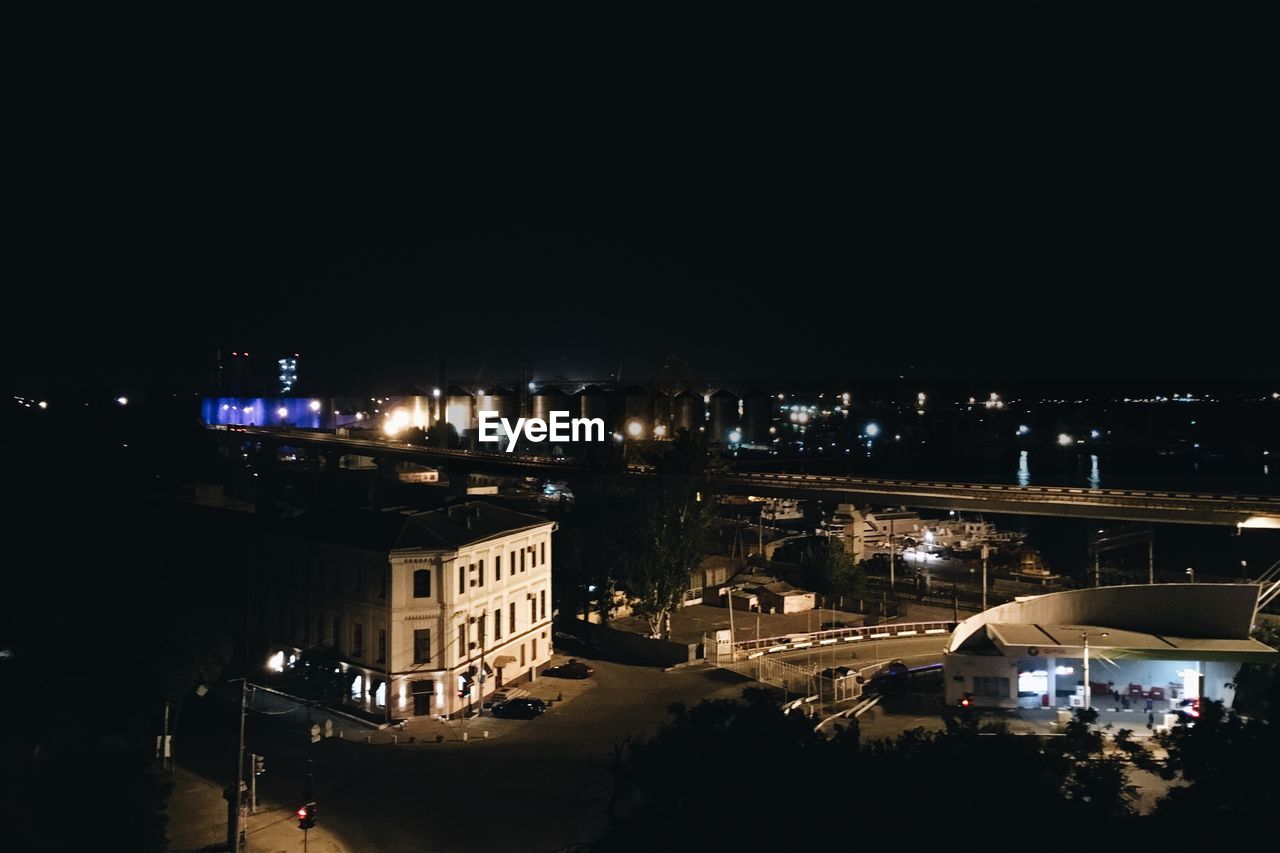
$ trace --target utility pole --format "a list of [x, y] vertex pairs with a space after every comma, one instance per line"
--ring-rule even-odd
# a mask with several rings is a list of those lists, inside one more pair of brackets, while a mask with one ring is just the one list
[[736, 663], [736, 646], [734, 645], [735, 637], [732, 602], [732, 587], [726, 587], [727, 598], [730, 626], [730, 639], [731, 661]]
[[247, 705], [248, 687], [247, 679], [241, 677], [241, 685], [239, 735], [235, 783], [229, 799], [231, 807], [231, 817], [229, 821], [229, 836], [228, 841], [230, 853], [241, 853], [244, 830], [243, 796], [242, 791], [243, 787], [245, 723]]
[[894, 588], [894, 567], [895, 559], [894, 536], [894, 520], [891, 516], [890, 520], [889, 543], [889, 582], [890, 593], [892, 593]]
[[982, 610], [985, 612], [988, 608], [988, 566], [989, 546], [984, 544], [981, 549], [982, 563]]
[[483, 716], [483, 710], [484, 686], [486, 681], [485, 666], [485, 631], [487, 611], [479, 615], [478, 625], [480, 649], [481, 651], [479, 662], [479, 672], [478, 676], [480, 699], [478, 707], [477, 716]]
[[[1084, 710], [1089, 710], [1091, 705], [1090, 669], [1089, 640], [1089, 633], [1086, 631], [1082, 631], [1083, 647], [1083, 671], [1084, 685], [1083, 706]], [[1095, 635], [1104, 638], [1110, 635], [1108, 632], [1100, 632]]]
[[1100, 554], [1095, 551], [1094, 580], [1094, 584], [1095, 588], [1100, 586]]
[[1154, 540], [1148, 540], [1148, 555], [1149, 577], [1149, 584], [1154, 585]]

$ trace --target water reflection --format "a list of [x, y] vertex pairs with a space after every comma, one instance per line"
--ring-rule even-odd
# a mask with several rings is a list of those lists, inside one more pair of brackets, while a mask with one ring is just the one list
[[1095, 454], [1091, 454], [1090, 458], [1091, 462], [1090, 472], [1088, 482], [1089, 488], [1096, 489], [1100, 487], [1100, 480], [1099, 457]]
[[1029, 486], [1031, 481], [1029, 466], [1029, 462], [1028, 451], [1024, 450], [1020, 452], [1019, 463], [1017, 471], [1017, 484], [1020, 486]]

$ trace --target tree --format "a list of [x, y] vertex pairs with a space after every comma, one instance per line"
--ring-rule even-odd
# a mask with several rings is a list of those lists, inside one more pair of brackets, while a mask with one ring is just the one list
[[825, 594], [838, 595], [859, 598], [865, 594], [866, 584], [866, 573], [845, 549], [840, 539], [826, 536], [811, 536], [789, 542], [782, 546], [775, 555], [779, 562], [795, 564], [798, 568], [787, 580], [802, 588]]
[[632, 552], [626, 558], [626, 589], [635, 598], [634, 612], [646, 620], [654, 636], [669, 638], [669, 617], [689, 587], [690, 571], [699, 561], [712, 518], [714, 483], [708, 471], [707, 449], [704, 441], [682, 434], [664, 456], [657, 460], [655, 476], [638, 491], [643, 505]]

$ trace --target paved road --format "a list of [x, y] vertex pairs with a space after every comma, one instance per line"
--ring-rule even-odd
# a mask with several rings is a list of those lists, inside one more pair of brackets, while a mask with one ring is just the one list
[[[299, 796], [305, 758], [315, 760], [315, 788], [321, 822], [351, 850], [422, 851], [511, 850], [550, 851], [593, 838], [603, 829], [612, 751], [630, 734], [648, 734], [662, 721], [671, 702], [739, 696], [745, 683], [731, 672], [702, 668], [667, 673], [654, 669], [595, 660], [597, 687], [529, 722], [490, 720], [485, 725], [510, 727], [499, 739], [407, 746], [373, 746], [328, 740], [312, 746], [298, 731], [251, 731], [248, 747], [268, 756], [268, 773], [261, 784], [262, 796], [288, 803]], [[186, 763], [207, 775], [221, 775], [235, 749], [229, 732], [186, 748]]]

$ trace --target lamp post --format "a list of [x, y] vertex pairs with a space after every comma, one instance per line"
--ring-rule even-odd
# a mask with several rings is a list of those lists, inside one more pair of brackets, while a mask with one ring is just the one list
[[1189, 567], [1185, 570], [1185, 574], [1188, 576], [1189, 580], [1188, 582], [1194, 584], [1195, 582], [1195, 571], [1193, 567]]
[[[1087, 711], [1091, 706], [1090, 673], [1089, 640], [1090, 634], [1086, 631], [1082, 631], [1083, 647], [1083, 673], [1084, 685], [1083, 708]], [[1095, 632], [1094, 636], [1106, 638], [1109, 634], [1108, 632]]]

